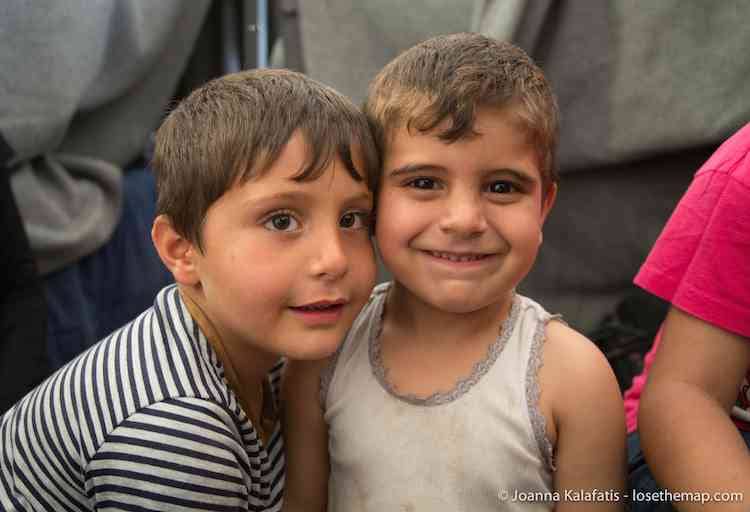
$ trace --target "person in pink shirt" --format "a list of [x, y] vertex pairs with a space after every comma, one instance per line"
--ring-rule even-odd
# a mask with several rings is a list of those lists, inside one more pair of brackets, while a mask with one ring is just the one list
[[[678, 511], [707, 510], [747, 510], [750, 503], [750, 371], [750, 171], [750, 122], [727, 140], [698, 171], [634, 280], [637, 285], [671, 303], [670, 309], [651, 350], [647, 356], [644, 373], [633, 380], [633, 386], [625, 395], [629, 437], [630, 487], [634, 511], [670, 510], [669, 498], [680, 497], [677, 493], [701, 493], [710, 499], [704, 504], [687, 494], [671, 501]], [[653, 492], [663, 490], [658, 499], [652, 501]]]

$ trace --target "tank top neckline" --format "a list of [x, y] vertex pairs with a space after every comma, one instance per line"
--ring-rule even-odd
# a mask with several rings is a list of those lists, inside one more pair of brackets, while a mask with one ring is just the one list
[[411, 393], [400, 393], [391, 385], [387, 375], [388, 371], [383, 364], [381, 346], [381, 336], [383, 325], [383, 317], [385, 301], [390, 284], [380, 289], [374, 314], [375, 327], [370, 331], [369, 348], [369, 363], [374, 376], [382, 388], [390, 395], [397, 399], [415, 406], [437, 406], [446, 404], [456, 401], [474, 387], [492, 367], [502, 352], [514, 330], [521, 311], [521, 298], [514, 292], [509, 313], [502, 323], [495, 341], [489, 347], [485, 356], [474, 364], [472, 371], [468, 376], [459, 379], [449, 391], [437, 391], [426, 397], [420, 397]]

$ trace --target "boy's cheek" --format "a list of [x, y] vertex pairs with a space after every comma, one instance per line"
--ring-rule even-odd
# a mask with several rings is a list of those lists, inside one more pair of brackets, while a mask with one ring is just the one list
[[362, 286], [368, 297], [375, 284], [377, 269], [374, 246], [372, 238], [368, 238], [367, 246], [364, 250], [362, 256], [355, 261], [353, 265], [361, 266], [362, 282]]
[[361, 302], [360, 306], [364, 305], [368, 298], [375, 284], [377, 271], [374, 249], [371, 238], [368, 237], [367, 243], [351, 253], [350, 268], [354, 278], [352, 283], [355, 288], [352, 292], [356, 297], [357, 302]]

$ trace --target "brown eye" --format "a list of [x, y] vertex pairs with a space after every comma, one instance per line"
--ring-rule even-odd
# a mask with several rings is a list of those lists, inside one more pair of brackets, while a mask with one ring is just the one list
[[411, 187], [424, 190], [428, 190], [436, 188], [436, 183], [434, 179], [428, 178], [420, 177], [422, 178], [416, 178], [408, 182], [407, 185]]
[[353, 226], [356, 220], [356, 219], [354, 215], [355, 214], [349, 213], [342, 217], [340, 223], [341, 227], [349, 228]]
[[291, 224], [291, 220], [289, 216], [276, 216], [272, 221], [274, 228], [279, 230], [283, 230], [287, 229]]
[[365, 212], [348, 212], [342, 216], [339, 223], [341, 228], [350, 229], [360, 229], [366, 227], [367, 225], [368, 214]]
[[298, 229], [298, 222], [291, 215], [282, 213], [271, 216], [264, 224], [264, 228], [274, 231], [292, 231]]
[[503, 194], [507, 194], [516, 191], [516, 188], [514, 184], [508, 181], [495, 181], [488, 185], [488, 191], [492, 193]]

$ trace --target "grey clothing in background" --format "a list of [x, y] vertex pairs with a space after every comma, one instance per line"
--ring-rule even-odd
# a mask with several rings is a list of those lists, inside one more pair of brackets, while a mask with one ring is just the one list
[[394, 0], [361, 1], [343, 0], [329, 0], [322, 3], [298, 0], [298, 10], [302, 50], [305, 72], [342, 92], [359, 104], [365, 99], [367, 83], [382, 66], [402, 51], [436, 34], [468, 30], [472, 19], [472, 7], [470, 2], [457, 2], [453, 0], [410, 1]]
[[563, 312], [568, 320], [582, 330], [589, 330], [631, 290], [633, 278], [695, 172], [724, 138], [750, 119], [750, 100], [744, 92], [750, 64], [746, 49], [750, 43], [750, 33], [743, 29], [741, 20], [750, 15], [750, 4], [738, 1], [702, 5], [676, 1], [583, 2], [547, 0], [528, 2], [514, 38], [544, 69], [558, 98], [561, 114], [559, 165], [561, 176], [559, 199], [546, 225], [544, 243], [536, 265], [520, 288], [550, 309]]
[[0, 132], [13, 150], [11, 183], [40, 273], [46, 274], [64, 267], [95, 251], [109, 239], [118, 221], [122, 197], [122, 169], [141, 155], [147, 139], [162, 117], [191, 52], [210, 0], [195, 0], [188, 3], [178, 0], [64, 0], [41, 0], [27, 1], [11, 0], [0, 5], [0, 61], [4, 70], [0, 79]]
[[[750, 100], [745, 93], [747, 77], [750, 73], [750, 60], [744, 51], [750, 44], [750, 32], [743, 29], [740, 21], [750, 15], [750, 4], [737, 0], [712, 4], [667, 0], [663, 1], [591, 2], [537, 0], [528, 3], [512, 40], [530, 53], [543, 68], [558, 97], [561, 113], [560, 171], [564, 174], [601, 166], [635, 161], [652, 156], [717, 143], [744, 124], [750, 115]], [[480, 25], [480, 31], [499, 38], [506, 34], [492, 31], [492, 21], [484, 19]], [[484, 5], [505, 4], [496, 0], [481, 0]]]

